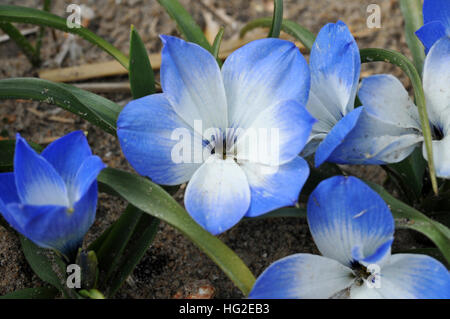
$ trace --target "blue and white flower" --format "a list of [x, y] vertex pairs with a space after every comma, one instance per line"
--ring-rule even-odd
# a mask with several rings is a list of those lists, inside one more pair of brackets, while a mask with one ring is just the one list
[[7, 222], [20, 233], [41, 247], [54, 249], [68, 256], [72, 256], [82, 244], [83, 237], [95, 219], [98, 189], [96, 179], [98, 174], [105, 166], [98, 156], [93, 155], [85, 137], [81, 130], [69, 134], [51, 143], [39, 156], [18, 133], [17, 138], [14, 159], [14, 173], [0, 173], [0, 211]]
[[[244, 216], [258, 216], [276, 208], [295, 204], [301, 189], [309, 173], [308, 164], [298, 155], [303, 149], [315, 120], [310, 116], [305, 107], [308, 97], [310, 78], [308, 67], [305, 60], [293, 43], [278, 39], [262, 39], [250, 43], [232, 53], [227, 59], [221, 70], [211, 54], [199, 46], [171, 36], [161, 36], [164, 46], [162, 53], [161, 80], [163, 94], [155, 94], [130, 102], [121, 113], [117, 122], [119, 140], [126, 158], [139, 174], [150, 177], [156, 183], [166, 185], [177, 185], [189, 181], [185, 195], [185, 207], [194, 220], [211, 233], [218, 234], [232, 227]], [[278, 137], [276, 144], [268, 137], [259, 139], [259, 145], [276, 151], [278, 158], [260, 156], [260, 150], [243, 147], [250, 138], [250, 133], [263, 128], [277, 129]], [[173, 157], [178, 154], [179, 135], [183, 137], [184, 152], [181, 161]]]
[[[425, 148], [418, 110], [409, 97], [408, 93], [399, 80], [391, 75], [374, 75], [363, 80], [358, 95], [364, 106], [357, 124], [346, 140], [340, 147], [342, 152], [351, 152], [353, 159], [353, 163], [366, 164], [382, 164], [399, 162], [408, 156], [418, 146], [423, 145], [423, 155], [427, 160], [427, 153]], [[443, 37], [435, 43], [427, 55], [424, 66], [423, 81], [423, 86], [428, 114], [433, 134], [433, 157], [437, 176], [444, 178], [450, 178], [450, 43], [450, 37]]]
[[320, 183], [310, 196], [307, 207], [308, 224], [317, 247], [323, 256], [308, 254], [295, 254], [277, 261], [268, 267], [258, 278], [249, 296], [251, 298], [404, 298], [450, 298], [450, 274], [442, 264], [429, 256], [416, 254], [391, 254], [394, 231], [394, 220], [388, 207], [378, 194], [357, 178], [351, 177], [336, 176]]
[[327, 24], [321, 29], [311, 50], [310, 62], [311, 78], [311, 89], [307, 109], [318, 121], [314, 126], [307, 145], [302, 155], [306, 156], [315, 152], [315, 162], [316, 168], [326, 161], [340, 163], [347, 163], [348, 154], [339, 151], [339, 146], [354, 126], [360, 114], [360, 109], [354, 109], [355, 100], [359, 81], [361, 64], [359, 50], [356, 42], [345, 23], [339, 21], [335, 24]]
[[422, 42], [426, 49], [427, 53], [435, 43], [440, 39], [445, 36], [450, 38], [450, 1], [446, 0], [424, 0], [423, 11], [424, 22], [424, 26], [419, 29], [416, 34]]

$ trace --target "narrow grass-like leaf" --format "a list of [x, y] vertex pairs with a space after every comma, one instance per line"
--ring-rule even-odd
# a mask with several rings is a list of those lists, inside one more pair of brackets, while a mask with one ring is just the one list
[[220, 67], [223, 64], [219, 57], [219, 53], [222, 40], [224, 33], [224, 28], [222, 27], [221, 26], [215, 38], [212, 49], [212, 53], [214, 57], [217, 61]]
[[251, 272], [239, 257], [228, 247], [216, 237], [212, 235], [197, 224], [179, 204], [167, 193], [159, 186], [147, 179], [127, 172], [109, 168], [107, 168], [100, 173], [98, 180], [102, 189], [109, 192], [120, 196], [131, 204], [143, 211], [170, 224], [179, 230], [204, 252], [208, 256], [214, 261], [245, 295], [249, 293], [254, 284], [255, 278]]
[[418, 147], [414, 151], [413, 153], [401, 162], [388, 165], [390, 170], [394, 171], [397, 179], [399, 179], [404, 190], [411, 190], [416, 200], [419, 199], [422, 191], [423, 183], [423, 178], [425, 171], [426, 166], [426, 162], [423, 158], [422, 153], [422, 149]]
[[281, 30], [282, 23], [283, 19], [283, 0], [274, 0], [274, 10], [271, 27], [269, 31], [268, 37], [277, 38], [279, 37]]
[[130, 55], [129, 78], [132, 95], [134, 99], [140, 98], [152, 94], [156, 92], [154, 75], [153, 71], [146, 48], [134, 26], [131, 26], [130, 39]]
[[41, 248], [34, 244], [33, 242], [21, 235], [19, 236], [21, 243], [23, 252], [28, 263], [36, 275], [42, 280], [50, 284], [63, 293], [66, 298], [78, 299], [81, 298], [75, 290], [67, 287], [65, 282], [66, 274], [66, 265], [61, 256], [59, 255], [53, 254], [51, 259], [48, 255], [49, 250]]
[[195, 43], [201, 46], [213, 54], [212, 45], [209, 43], [201, 29], [186, 9], [182, 6], [178, 0], [157, 0], [160, 4], [166, 11], [169, 15], [177, 24], [178, 28], [184, 37], [187, 41]]
[[56, 105], [73, 113], [101, 128], [107, 132], [114, 135], [116, 131], [116, 123], [118, 115], [122, 108], [114, 102], [95, 94], [64, 83], [56, 83], [41, 79], [33, 78], [12, 78], [0, 80], [0, 99], [27, 99], [45, 102], [49, 104]]
[[427, 216], [397, 199], [388, 193], [382, 186], [366, 181], [366, 183], [380, 195], [389, 206], [394, 217], [397, 228], [403, 228], [412, 229], [423, 234], [431, 240], [440, 250], [448, 262], [450, 262], [450, 230], [442, 224], [429, 218]]
[[131, 205], [129, 205], [119, 219], [115, 223], [104, 242], [96, 251], [100, 271], [104, 272], [105, 280], [112, 272], [116, 266], [121, 256], [139, 221], [142, 214], [140, 210]]
[[405, 33], [406, 41], [411, 52], [413, 58], [414, 64], [420, 75], [422, 74], [425, 56], [424, 46], [415, 34], [418, 29], [423, 26], [422, 0], [400, 0], [400, 6], [405, 22]]
[[57, 29], [80, 36], [90, 42], [99, 47], [108, 53], [113, 57], [127, 69], [128, 69], [129, 60], [126, 56], [111, 44], [88, 29], [80, 26], [70, 28], [67, 24], [67, 20], [63, 18], [45, 11], [39, 10], [33, 8], [9, 5], [0, 5], [0, 22], [21, 23], [25, 23], [49, 27]]
[[20, 239], [23, 251], [26, 259], [32, 269], [41, 280], [52, 285], [60, 291], [64, 290], [65, 282], [60, 273], [61, 269], [65, 269], [65, 266], [63, 260], [57, 257], [54, 258], [55, 263], [61, 268], [55, 270], [53, 261], [47, 257], [48, 250], [39, 247], [32, 242], [28, 239], [21, 235], [20, 234]]
[[87, 250], [90, 251], [92, 250], [93, 251], [97, 252], [103, 244], [106, 239], [114, 228], [114, 224], [112, 224], [98, 237], [89, 245]]
[[[316, 36], [312, 32], [305, 28], [295, 22], [289, 20], [283, 19], [281, 26], [281, 30], [288, 34], [292, 36], [299, 41], [309, 50], [311, 50]], [[240, 32], [240, 37], [243, 38], [246, 33], [256, 28], [270, 28], [272, 25], [272, 18], [259, 18], [261, 19], [256, 19], [250, 22], [243, 27]]]
[[22, 51], [28, 59], [33, 66], [39, 66], [40, 62], [39, 55], [37, 51], [26, 38], [26, 37], [21, 34], [19, 30], [10, 23], [6, 22], [0, 22], [0, 29], [6, 33], [16, 44]]
[[414, 88], [415, 100], [418, 107], [424, 139], [428, 160], [428, 166], [433, 190], [436, 195], [438, 194], [438, 187], [434, 164], [432, 146], [432, 137], [430, 125], [427, 112], [424, 92], [420, 75], [410, 60], [396, 51], [384, 49], [369, 48], [360, 50], [361, 60], [363, 63], [372, 62], [385, 62], [393, 64], [401, 68], [409, 78]]
[[52, 287], [38, 287], [34, 288], [27, 288], [15, 291], [5, 295], [1, 296], [0, 295], [0, 299], [54, 299], [58, 294], [60, 292], [56, 289]]
[[110, 281], [108, 284], [108, 296], [114, 296], [127, 278], [132, 272], [144, 255], [155, 237], [158, 230], [158, 226], [160, 222], [159, 219], [147, 214], [142, 214], [142, 215], [124, 252], [115, 270], [110, 277]]

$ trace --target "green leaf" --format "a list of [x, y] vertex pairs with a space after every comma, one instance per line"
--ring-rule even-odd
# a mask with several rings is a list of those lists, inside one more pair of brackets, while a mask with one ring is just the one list
[[420, 76], [416, 69], [410, 60], [398, 52], [392, 50], [369, 48], [360, 50], [361, 58], [362, 63], [373, 62], [385, 62], [393, 64], [401, 68], [409, 78], [414, 88], [415, 99], [417, 104], [420, 117], [422, 130], [428, 159], [428, 164], [431, 181], [434, 193], [438, 195], [438, 187], [434, 164], [432, 146], [432, 139], [431, 130], [426, 107], [425, 97]]
[[45, 282], [50, 284], [56, 288], [61, 291], [64, 290], [65, 285], [65, 281], [61, 272], [60, 272], [63, 268], [65, 271], [65, 266], [64, 262], [61, 258], [55, 257], [54, 259], [55, 263], [59, 266], [59, 269], [53, 267], [53, 262], [47, 256], [48, 250], [39, 247], [32, 242], [28, 239], [21, 235], [20, 234], [20, 239], [23, 251], [26, 259], [32, 269], [39, 278]]
[[134, 99], [136, 99], [155, 93], [156, 90], [153, 70], [144, 44], [138, 33], [133, 26], [131, 26], [130, 41], [130, 61], [129, 76], [132, 95]]
[[273, 15], [272, 24], [269, 32], [268, 37], [273, 38], [278, 38], [280, 34], [282, 25], [283, 17], [283, 0], [274, 0], [274, 11]]
[[79, 116], [84, 119], [101, 128], [107, 132], [114, 135], [116, 131], [116, 124], [117, 118], [121, 110], [120, 106], [113, 102], [100, 96], [64, 83], [56, 83], [42, 79], [32, 78], [12, 78], [0, 80], [0, 99], [27, 99], [45, 102], [51, 104], [56, 105]]
[[221, 44], [224, 33], [224, 29], [225, 28], [221, 27], [218, 32], [215, 38], [212, 49], [213, 55], [214, 57], [217, 61], [220, 67], [221, 65], [222, 67], [222, 62], [219, 57], [220, 46]]
[[422, 149], [419, 147], [415, 149], [413, 153], [401, 162], [388, 165], [390, 169], [394, 171], [397, 179], [401, 182], [402, 188], [404, 190], [411, 190], [416, 200], [419, 199], [422, 191], [423, 183], [423, 177], [425, 172], [426, 162], [422, 155]]
[[115, 271], [110, 277], [111, 279], [108, 285], [108, 295], [113, 296], [115, 295], [124, 282], [132, 272], [142, 258], [154, 239], [158, 230], [158, 226], [160, 221], [156, 218], [147, 214], [142, 214], [142, 215], [125, 250], [122, 257], [119, 262]]
[[255, 279], [253, 275], [244, 263], [235, 253], [216, 237], [212, 235], [195, 222], [177, 202], [159, 186], [147, 179], [130, 173], [110, 168], [107, 168], [100, 173], [98, 180], [103, 190], [120, 196], [134, 206], [147, 213], [166, 222], [179, 230], [195, 244], [208, 256], [214, 261], [245, 295], [248, 295], [254, 283]]
[[115, 268], [118, 262], [140, 219], [142, 215], [142, 211], [129, 204], [125, 211], [115, 223], [105, 240], [96, 252], [97, 258], [99, 262], [99, 269], [105, 273], [105, 281]]
[[128, 69], [129, 60], [126, 56], [111, 44], [88, 29], [81, 26], [70, 28], [68, 27], [66, 19], [55, 15], [45, 11], [38, 10], [33, 8], [9, 5], [0, 5], [0, 22], [21, 23], [25, 23], [49, 27], [61, 30], [70, 33], [78, 35], [109, 53], [113, 57], [127, 69]]
[[425, 53], [424, 46], [415, 34], [416, 31], [423, 26], [422, 0], [400, 0], [400, 6], [405, 22], [405, 33], [406, 41], [411, 52], [413, 58], [414, 64], [420, 75], [422, 74], [425, 57]]
[[366, 181], [366, 183], [380, 195], [389, 206], [394, 217], [397, 228], [401, 228], [412, 229], [423, 234], [431, 240], [440, 250], [448, 262], [450, 262], [450, 229], [449, 229], [440, 223], [431, 219], [422, 213], [402, 202], [391, 195], [382, 187], [379, 185]]
[[11, 23], [0, 22], [0, 29], [4, 31], [16, 44], [22, 51], [26, 56], [30, 62], [34, 66], [39, 66], [40, 62], [39, 54], [36, 50], [26, 38], [26, 37], [22, 35], [18, 29], [14, 27]]
[[[292, 21], [284, 19], [281, 26], [281, 30], [297, 39], [299, 41], [309, 50], [311, 50], [316, 36], [312, 32], [298, 24]], [[272, 23], [272, 18], [259, 18], [261, 19], [256, 19], [250, 22], [241, 29], [240, 33], [240, 37], [243, 38], [247, 32], [259, 27], [267, 28], [271, 27]]]
[[91, 299], [105, 299], [104, 295], [99, 291], [97, 289], [83, 290], [85, 289], [81, 290], [80, 289], [79, 294], [82, 296]]
[[35, 288], [27, 288], [15, 291], [6, 295], [0, 296], [0, 299], [53, 299], [58, 295], [59, 291], [56, 289], [52, 287], [37, 287]]
[[182, 34], [187, 41], [195, 43], [201, 46], [207, 50], [211, 53], [214, 53], [211, 45], [206, 38], [200, 27], [196, 23], [192, 17], [186, 9], [180, 4], [178, 0], [157, 0], [160, 4], [166, 11], [172, 19], [176, 22], [179, 29]]
[[112, 224], [98, 237], [89, 245], [87, 250], [90, 251], [92, 250], [93, 251], [97, 252], [103, 244], [106, 239], [107, 238], [114, 227], [114, 224]]
[[[9, 172], [13, 170], [13, 169], [15, 146], [16, 141], [14, 140], [4, 140], [0, 141], [0, 172]], [[43, 147], [37, 144], [32, 142], [28, 142], [28, 143], [32, 148], [38, 152], [41, 152], [43, 149]]]
[[66, 265], [61, 256], [55, 252], [52, 254], [52, 258], [49, 258], [49, 249], [40, 248], [28, 239], [21, 235], [19, 236], [21, 243], [23, 252], [27, 261], [31, 268], [38, 277], [45, 282], [50, 284], [63, 293], [66, 298], [80, 299], [80, 297], [74, 289], [71, 289], [66, 286]]

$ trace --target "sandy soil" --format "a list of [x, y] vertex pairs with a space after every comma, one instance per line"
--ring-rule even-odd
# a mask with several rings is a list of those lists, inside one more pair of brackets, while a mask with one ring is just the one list
[[[242, 298], [242, 294], [214, 263], [178, 232], [162, 222], [159, 231], [153, 244], [126, 283], [118, 293], [116, 298], [171, 298], [176, 294], [181, 295], [201, 284], [213, 287], [217, 298]], [[403, 34], [403, 22], [397, 0], [310, 0], [294, 1], [285, 1], [285, 17], [294, 20], [317, 33], [326, 22], [345, 21], [356, 35], [360, 47], [380, 47], [399, 50], [405, 54], [409, 55]], [[44, 144], [73, 130], [80, 129], [86, 131], [94, 153], [100, 156], [111, 167], [132, 170], [125, 160], [115, 139], [73, 115], [53, 106], [41, 102], [9, 101], [0, 101], [0, 137], [12, 139], [17, 131], [28, 140]], [[290, 219], [256, 220], [243, 222], [219, 237], [238, 254], [257, 276], [272, 262], [293, 253], [318, 253], [304, 220]], [[70, 1], [87, 5], [94, 10], [95, 16], [90, 22], [89, 28], [112, 43], [124, 52], [128, 52], [129, 26], [133, 23], [142, 37], [150, 53], [157, 53], [162, 48], [157, 34], [169, 34], [178, 35], [175, 25], [155, 0], [100, 0], [96, 1]], [[42, 285], [41, 281], [32, 273], [20, 251], [17, 237], [0, 226], [0, 295], [22, 288]], [[266, 0], [240, 1], [211, 0], [202, 2], [226, 15], [228, 24], [213, 15], [218, 23], [226, 25], [226, 38], [234, 36], [246, 22], [258, 17], [269, 17], [272, 13], [272, 1]], [[37, 70], [33, 68], [14, 44], [9, 41], [0, 44], [0, 78], [27, 76], [37, 76]], [[86, 243], [91, 242], [104, 229], [119, 217], [125, 206], [123, 201], [101, 194], [96, 221], [86, 238]], [[58, 31], [47, 31], [43, 43], [44, 68], [55, 67], [55, 59], [65, 38], [63, 33]], [[82, 54], [75, 59], [66, 58], [61, 66], [81, 65], [85, 63], [110, 60], [107, 54], [81, 39], [76, 42], [82, 47]], [[366, 6], [371, 3], [378, 3], [382, 10], [382, 28], [369, 30], [366, 25]], [[205, 27], [205, 14], [209, 10], [199, 1], [181, 1], [201, 25]], [[363, 74], [388, 72], [401, 77], [401, 70], [385, 64], [363, 65]], [[380, 168], [352, 168], [354, 173], [382, 183], [385, 176]], [[409, 249], [419, 245], [407, 232], [400, 232], [393, 249], [403, 248], [407, 242]], [[69, 1], [53, 1], [52, 12], [62, 16], [66, 15], [65, 8]], [[2, 0], [1, 3], [11, 3], [39, 8], [41, 1], [23, 0]], [[107, 94], [104, 96], [124, 105], [131, 97], [125, 94]], [[114, 77], [103, 81], [126, 81], [126, 77]], [[47, 119], [51, 115], [55, 116], [54, 120]]]

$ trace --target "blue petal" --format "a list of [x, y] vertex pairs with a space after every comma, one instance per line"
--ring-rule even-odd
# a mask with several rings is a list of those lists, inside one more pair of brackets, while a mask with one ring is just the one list
[[193, 128], [194, 120], [202, 120], [205, 128], [218, 128], [225, 129], [228, 127], [227, 122], [227, 108], [225, 92], [219, 66], [213, 56], [207, 51], [196, 44], [187, 42], [178, 38], [164, 35], [160, 37], [164, 44], [162, 52], [161, 79], [161, 85], [164, 92], [177, 114]]
[[302, 105], [306, 105], [310, 84], [310, 75], [306, 61], [296, 46], [291, 42], [283, 40], [270, 38], [253, 41], [232, 53], [226, 60], [222, 68], [222, 73], [227, 97], [229, 122], [232, 127], [248, 128], [254, 120], [255, 116], [267, 108], [285, 100], [294, 100]]
[[317, 133], [326, 133], [344, 116], [353, 110], [360, 73], [361, 64], [359, 50], [357, 45], [347, 26], [340, 21], [335, 24], [327, 24], [320, 31], [311, 50], [310, 64], [311, 74], [311, 86], [310, 99], [307, 106], [313, 117], [320, 121], [315, 125]]
[[11, 215], [8, 208], [7, 209], [8, 204], [19, 203], [21, 202], [18, 196], [15, 182], [15, 178], [14, 173], [0, 173], [0, 213], [4, 218], [12, 227], [16, 229], [20, 228], [20, 226]]
[[74, 197], [72, 198], [73, 202], [80, 200], [91, 187], [96, 179], [101, 170], [103, 170], [106, 166], [98, 156], [91, 156], [86, 158], [79, 169], [76, 176], [74, 184], [75, 188], [73, 189], [74, 193]]
[[353, 283], [354, 279], [351, 269], [331, 259], [321, 256], [306, 254], [295, 254], [279, 260], [270, 265], [257, 279], [248, 298], [257, 299], [322, 299], [329, 298], [348, 288]]
[[318, 167], [325, 162], [335, 160], [337, 158], [333, 157], [333, 153], [339, 146], [353, 129], [355, 127], [358, 120], [363, 109], [361, 108], [357, 108], [341, 119], [332, 129], [318, 147], [315, 154], [315, 166]]
[[368, 288], [364, 285], [359, 287], [353, 286], [350, 293], [352, 298], [376, 298], [399, 299], [450, 299], [450, 276], [448, 270], [438, 261], [426, 255], [402, 254], [394, 254], [389, 259], [382, 267], [380, 273], [380, 284], [379, 288]]
[[41, 154], [53, 167], [62, 178], [67, 185], [72, 184], [81, 165], [85, 159], [92, 155], [92, 153], [86, 138], [82, 131], [75, 131], [60, 138], [49, 145]]
[[[55, 249], [64, 253], [67, 253], [63, 250], [64, 242], [59, 238], [65, 237], [68, 232], [67, 229], [60, 230], [61, 218], [67, 218], [67, 208], [62, 206], [45, 205], [41, 206], [10, 204], [8, 207], [9, 214], [5, 218], [16, 230], [39, 246], [45, 248]], [[65, 235], [60, 235], [62, 231]]]
[[50, 163], [34, 151], [18, 133], [15, 150], [14, 165], [15, 178], [18, 195], [22, 203], [30, 205], [43, 205], [68, 206], [69, 203], [66, 186], [63, 180]]
[[262, 111], [255, 119], [249, 128], [238, 138], [236, 146], [238, 160], [245, 159], [267, 165], [280, 165], [292, 160], [301, 152], [307, 141], [313, 125], [316, 121], [308, 112], [305, 107], [292, 100], [288, 100], [274, 105]]
[[446, 35], [450, 37], [450, 2], [447, 0], [424, 0], [423, 10], [424, 22], [424, 26], [415, 33], [423, 43], [426, 48], [427, 53], [434, 43], [442, 37]]
[[418, 30], [415, 33], [421, 41], [425, 47], [425, 51], [427, 55], [434, 43], [435, 43], [440, 39], [446, 35], [446, 31], [444, 25], [439, 21], [434, 21], [424, 25]]
[[219, 234], [227, 230], [239, 222], [248, 210], [250, 203], [250, 191], [246, 176], [241, 168], [231, 159], [222, 160], [215, 156], [211, 156], [195, 173], [192, 178], [187, 187], [185, 195], [185, 206], [188, 212], [194, 220], [204, 228], [214, 235]]
[[[349, 267], [354, 260], [352, 254], [355, 246], [360, 247], [361, 254], [357, 257], [361, 259], [371, 256], [375, 257], [374, 253], [384, 244], [393, 238], [394, 228], [394, 220], [388, 207], [379, 195], [368, 186], [355, 177], [336, 176], [321, 182], [309, 197], [307, 208], [308, 223], [315, 242], [321, 253], [325, 256], [336, 260]], [[384, 256], [378, 255], [380, 259]]]
[[426, 24], [433, 21], [439, 21], [445, 26], [448, 31], [450, 31], [450, 2], [447, 0], [424, 0], [423, 10], [424, 22]]
[[19, 203], [20, 201], [19, 196], [18, 198], [17, 190], [15, 182], [15, 178], [14, 173], [0, 173], [0, 199], [5, 205], [11, 203]]
[[248, 217], [255, 217], [284, 206], [293, 206], [297, 203], [299, 194], [309, 175], [309, 166], [305, 160], [298, 156], [291, 161], [278, 167], [273, 167], [252, 163], [245, 163], [241, 166], [246, 174], [251, 193], [251, 200], [250, 207], [246, 215]]
[[94, 221], [97, 201], [97, 184], [95, 181], [90, 189], [80, 201], [76, 203], [73, 212], [69, 212], [66, 207], [58, 206], [37, 206], [12, 204], [8, 205], [9, 214], [7, 220], [18, 231], [38, 245], [44, 248], [55, 249], [67, 255], [71, 255], [80, 247], [85, 234]]
[[19, 203], [20, 201], [16, 189], [14, 173], [0, 173], [0, 212], [7, 221], [15, 228], [16, 224], [9, 216], [9, 211], [6, 206], [11, 203]]
[[393, 239], [389, 239], [384, 243], [380, 246], [377, 249], [372, 255], [368, 256], [364, 256], [364, 254], [363, 247], [359, 246], [354, 246], [352, 250], [352, 256], [353, 260], [358, 261], [358, 262], [367, 266], [369, 264], [373, 264], [377, 263], [380, 264], [380, 261], [384, 258], [390, 256], [391, 248], [393, 241]]
[[[352, 112], [362, 109], [358, 119], [353, 127], [328, 157], [326, 161], [342, 164], [372, 164], [379, 165], [389, 163], [395, 163], [404, 159], [412, 153], [417, 146], [424, 140], [420, 128], [405, 128], [390, 120], [386, 121], [381, 119], [374, 113], [374, 109], [369, 107], [361, 107]], [[395, 112], [391, 112], [391, 119], [394, 120]], [[349, 113], [341, 122], [353, 114]], [[333, 136], [333, 129], [328, 136]], [[340, 141], [336, 140], [335, 145]], [[387, 117], [387, 114], [382, 117]], [[375, 112], [379, 113], [377, 109]]]
[[[191, 128], [176, 114], [163, 94], [154, 94], [129, 102], [119, 116], [117, 124], [117, 133], [123, 153], [132, 166], [139, 174], [150, 177], [156, 183], [168, 185], [177, 185], [188, 181], [202, 162], [202, 142], [196, 136]], [[178, 129], [184, 133], [181, 143], [187, 138], [191, 147], [182, 150], [187, 157], [185, 162], [175, 161], [172, 157], [172, 150], [181, 142], [177, 140], [181, 135], [172, 136]], [[198, 151], [195, 146], [198, 141], [200, 145]]]

